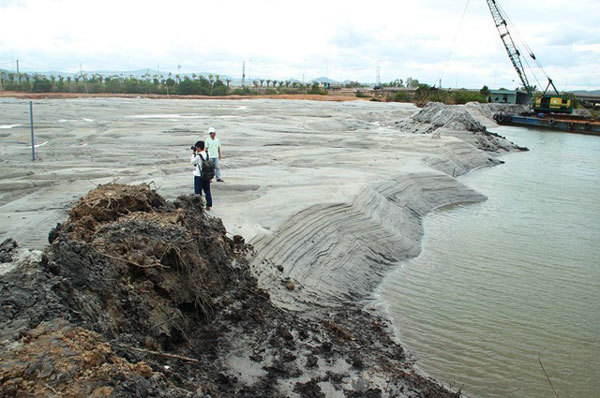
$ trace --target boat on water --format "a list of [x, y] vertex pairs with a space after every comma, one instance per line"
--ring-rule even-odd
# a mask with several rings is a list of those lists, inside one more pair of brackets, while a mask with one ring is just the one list
[[600, 120], [588, 117], [564, 114], [552, 114], [536, 115], [531, 113], [509, 114], [500, 112], [492, 116], [496, 122], [501, 125], [509, 125], [529, 127], [535, 127], [551, 129], [557, 131], [561, 131], [584, 134], [600, 135]]
[[[526, 94], [517, 89], [514, 94], [507, 90], [498, 90], [488, 97], [488, 102], [498, 102], [509, 103], [509, 94], [514, 104], [527, 104], [530, 100], [532, 112], [513, 114], [501, 112], [494, 115], [494, 120], [499, 124], [546, 128], [554, 130], [586, 134], [600, 135], [600, 120], [593, 117], [573, 115], [575, 104], [572, 97], [565, 94], [561, 95], [552, 80], [544, 70], [541, 64], [529, 46], [523, 41], [526, 53], [519, 49], [513, 40], [508, 28], [507, 19], [504, 14], [504, 10], [498, 5], [496, 0], [486, 0], [490, 11], [509, 58], [518, 75]], [[548, 83], [542, 94], [538, 93], [536, 86], [530, 85], [524, 66], [529, 66], [528, 62], [522, 63], [522, 54], [528, 54], [547, 79]]]

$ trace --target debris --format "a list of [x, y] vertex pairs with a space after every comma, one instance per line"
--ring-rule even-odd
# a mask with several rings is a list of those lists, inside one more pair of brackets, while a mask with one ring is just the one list
[[295, 284], [290, 280], [289, 279], [286, 283], [286, 288], [291, 291], [295, 289]]

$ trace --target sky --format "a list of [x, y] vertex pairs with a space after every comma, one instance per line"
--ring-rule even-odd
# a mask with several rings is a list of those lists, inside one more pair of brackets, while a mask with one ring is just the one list
[[[379, 67], [381, 82], [411, 77], [425, 83], [453, 87], [480, 88], [485, 84], [492, 88], [515, 88], [520, 84], [500, 39], [486, 2], [482, 0], [405, 0], [386, 1], [290, 0], [195, 0], [142, 1], [134, 0], [0, 0], [0, 68], [15, 71], [18, 58], [21, 72], [54, 71], [68, 72], [105, 70], [120, 71], [146, 69], [159, 70], [164, 74], [208, 72], [240, 78], [245, 61], [247, 78], [308, 80], [324, 76], [340, 81], [351, 80], [375, 83]], [[514, 24], [510, 29], [516, 43], [522, 37], [532, 49], [559, 90], [600, 89], [600, 6], [597, 0], [579, 0], [575, 2], [560, 0], [497, 0]], [[544, 87], [547, 80], [539, 69], [527, 73], [532, 84]]]

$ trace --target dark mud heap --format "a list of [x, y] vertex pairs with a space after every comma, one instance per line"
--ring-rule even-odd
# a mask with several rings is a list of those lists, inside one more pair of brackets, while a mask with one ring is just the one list
[[[387, 323], [352, 303], [316, 318], [288, 312], [271, 305], [268, 293], [258, 288], [246, 262], [253, 250], [239, 235], [230, 240], [220, 220], [205, 215], [199, 198], [192, 196], [181, 197], [172, 203], [167, 202], [146, 185], [132, 186], [109, 184], [94, 189], [71, 210], [69, 220], [51, 231], [48, 246], [40, 262], [23, 264], [0, 277], [0, 396], [83, 396], [238, 397], [411, 396], [436, 397], [459, 396], [416, 374], [401, 348], [390, 339]], [[2, 245], [2, 262], [8, 262], [17, 245], [9, 240]]]

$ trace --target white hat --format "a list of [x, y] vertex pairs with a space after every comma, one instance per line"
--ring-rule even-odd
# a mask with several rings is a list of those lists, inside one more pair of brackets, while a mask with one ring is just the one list
[[208, 134], [216, 133], [216, 131], [214, 127], [209, 127], [208, 130]]

